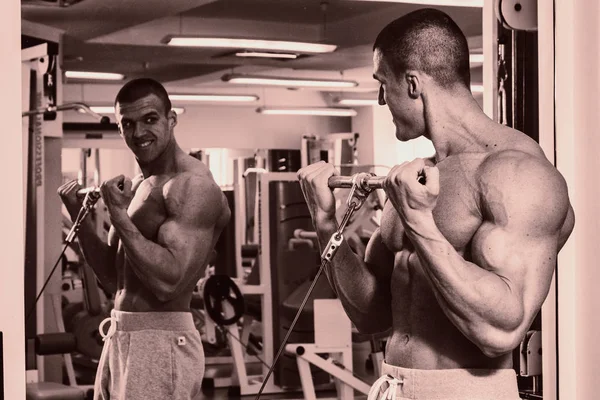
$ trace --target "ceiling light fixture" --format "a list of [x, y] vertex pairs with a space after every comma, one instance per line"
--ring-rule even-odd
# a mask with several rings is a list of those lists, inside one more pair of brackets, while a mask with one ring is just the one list
[[302, 115], [325, 116], [349, 117], [358, 115], [356, 111], [352, 109], [338, 108], [304, 108], [262, 107], [255, 110], [259, 113], [269, 115]]
[[329, 53], [335, 51], [338, 46], [334, 45], [315, 43], [287, 41], [251, 39], [224, 38], [214, 37], [201, 37], [177, 35], [169, 35], [164, 38], [162, 42], [168, 45], [177, 46], [215, 48], [230, 48], [259, 50], [307, 53]]
[[365, 1], [392, 2], [400, 3], [417, 4], [424, 5], [447, 6], [470, 7], [474, 7], [483, 8], [484, 4], [484, 0], [362, 0]]
[[379, 104], [377, 99], [366, 99], [350, 98], [342, 98], [344, 99], [339, 99], [335, 102], [340, 105], [359, 106], [366, 106], [377, 105]]
[[484, 86], [479, 84], [473, 84], [472, 86], [471, 84], [471, 89], [472, 93], [483, 93], [484, 91]]
[[[95, 112], [102, 115], [114, 114], [116, 109], [112, 106], [90, 106], [90, 109]], [[181, 107], [173, 107], [172, 109], [179, 115], [183, 114], [185, 112], [185, 108]], [[85, 111], [80, 109], [78, 111], [81, 113], [85, 113]]]
[[95, 72], [81, 71], [66, 71], [65, 74], [66, 77], [72, 79], [79, 79], [102, 80], [122, 80], [125, 78], [124, 75], [116, 73]]
[[248, 51], [241, 52], [236, 52], [235, 55], [239, 57], [260, 58], [271, 58], [292, 59], [296, 59], [298, 56], [298, 54], [292, 53], [284, 53], [270, 52]]
[[225, 82], [240, 84], [268, 85], [292, 87], [332, 87], [336, 88], [353, 87], [359, 86], [357, 81], [327, 79], [303, 78], [277, 77], [235, 74], [226, 74], [221, 79]]
[[255, 95], [240, 95], [218, 94], [170, 94], [169, 97], [172, 101], [187, 101], [224, 102], [251, 102], [256, 101], [260, 98]]

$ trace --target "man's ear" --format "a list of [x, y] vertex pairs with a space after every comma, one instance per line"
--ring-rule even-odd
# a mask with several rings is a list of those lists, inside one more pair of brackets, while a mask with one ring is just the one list
[[121, 115], [117, 112], [118, 110], [118, 103], [115, 103], [114, 107], [115, 111], [115, 115], [117, 128], [120, 136], [123, 137], [124, 137], [124, 135], [121, 122]]
[[423, 82], [419, 74], [413, 71], [407, 71], [405, 75], [406, 80], [408, 87], [408, 93], [410, 97], [414, 99], [418, 98], [421, 94], [423, 89]]
[[168, 113], [169, 128], [172, 129], [176, 126], [178, 121], [177, 117], [177, 113], [173, 110], [171, 109]]

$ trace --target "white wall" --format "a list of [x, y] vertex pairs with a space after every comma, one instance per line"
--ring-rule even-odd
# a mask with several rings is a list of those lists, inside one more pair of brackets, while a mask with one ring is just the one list
[[395, 136], [396, 129], [390, 111], [386, 106], [357, 107], [358, 115], [352, 118], [352, 131], [361, 133], [358, 143], [359, 160], [361, 164], [376, 165], [374, 172], [378, 175], [384, 175], [395, 165], [421, 157], [431, 157], [435, 151], [431, 142], [425, 138], [420, 138], [401, 143]]
[[357, 116], [352, 117], [352, 132], [358, 132], [360, 136], [359, 136], [357, 144], [359, 162], [362, 164], [371, 165], [375, 163], [375, 158], [373, 137], [374, 131], [374, 116], [373, 107], [369, 106], [356, 107], [357, 112]]
[[600, 210], [600, 189], [598, 174], [600, 169], [598, 123], [600, 83], [600, 5], [596, 2], [577, 0], [556, 0], [556, 126], [557, 167], [566, 177], [576, 216], [576, 224], [572, 237], [559, 256], [557, 277], [559, 312], [558, 318], [559, 362], [559, 399], [585, 400], [598, 399], [598, 386], [597, 377], [600, 370], [600, 349], [597, 338], [600, 333], [600, 298], [597, 293], [600, 280], [600, 269], [598, 265], [598, 242], [600, 238], [600, 225], [598, 221]]
[[256, 113], [253, 108], [239, 107], [234, 108], [218, 107], [197, 107], [188, 107], [188, 111], [181, 117], [175, 132], [179, 142], [184, 147], [220, 147], [241, 149], [268, 148], [300, 149], [302, 135], [324, 135], [337, 132], [348, 132], [350, 128], [350, 118], [336, 117], [302, 116], [286, 116], [264, 115]]
[[[538, 7], [538, 67], [539, 107], [538, 111], [539, 121], [539, 143], [549, 161], [555, 164], [555, 107], [554, 42], [554, 3], [543, 0], [539, 0]], [[556, 284], [557, 274], [555, 273], [551, 282], [548, 294], [541, 308], [541, 328], [542, 332], [541, 343], [543, 351], [542, 366], [543, 385], [542, 390], [546, 400], [557, 400], [558, 382], [557, 323], [557, 288]], [[488, 98], [491, 107], [493, 98]]]

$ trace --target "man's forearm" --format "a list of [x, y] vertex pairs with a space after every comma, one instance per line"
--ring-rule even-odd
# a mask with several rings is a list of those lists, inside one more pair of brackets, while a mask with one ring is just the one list
[[522, 306], [511, 290], [509, 284], [498, 275], [464, 259], [445, 238], [441, 233], [430, 215], [424, 215], [414, 219], [409, 223], [405, 223], [406, 233], [414, 246], [424, 271], [430, 279], [434, 291], [446, 315], [463, 333], [478, 345], [494, 347], [493, 342], [499, 343], [510, 338], [510, 333], [517, 329], [522, 321]]
[[111, 293], [115, 293], [117, 289], [117, 275], [115, 265], [115, 259], [116, 251], [110, 248], [106, 242], [102, 241], [95, 231], [93, 225], [90, 220], [84, 220], [80, 227], [77, 237], [85, 262], [89, 265], [104, 288]]
[[[369, 330], [376, 332], [382, 331], [391, 327], [391, 298], [389, 282], [382, 283], [370, 272], [363, 261], [355, 254], [344, 239], [330, 263], [324, 270], [330, 283], [344, 307], [350, 318], [355, 324], [359, 330], [365, 332]], [[321, 252], [325, 249], [331, 237], [338, 227], [336, 222], [331, 221], [315, 223]]]

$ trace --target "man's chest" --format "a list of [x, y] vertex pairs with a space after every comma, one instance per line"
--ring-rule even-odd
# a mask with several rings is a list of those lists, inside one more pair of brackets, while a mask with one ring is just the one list
[[[474, 234], [481, 224], [481, 214], [479, 210], [479, 193], [474, 182], [474, 169], [470, 168], [465, 170], [464, 165], [457, 166], [456, 163], [437, 164], [440, 172], [440, 191], [433, 214], [434, 220], [440, 232], [456, 250], [462, 253], [467, 247]], [[404, 227], [396, 209], [391, 202], [387, 201], [384, 207], [380, 228], [383, 242], [394, 252], [398, 252], [404, 249], [410, 251], [413, 247], [406, 235]]]

